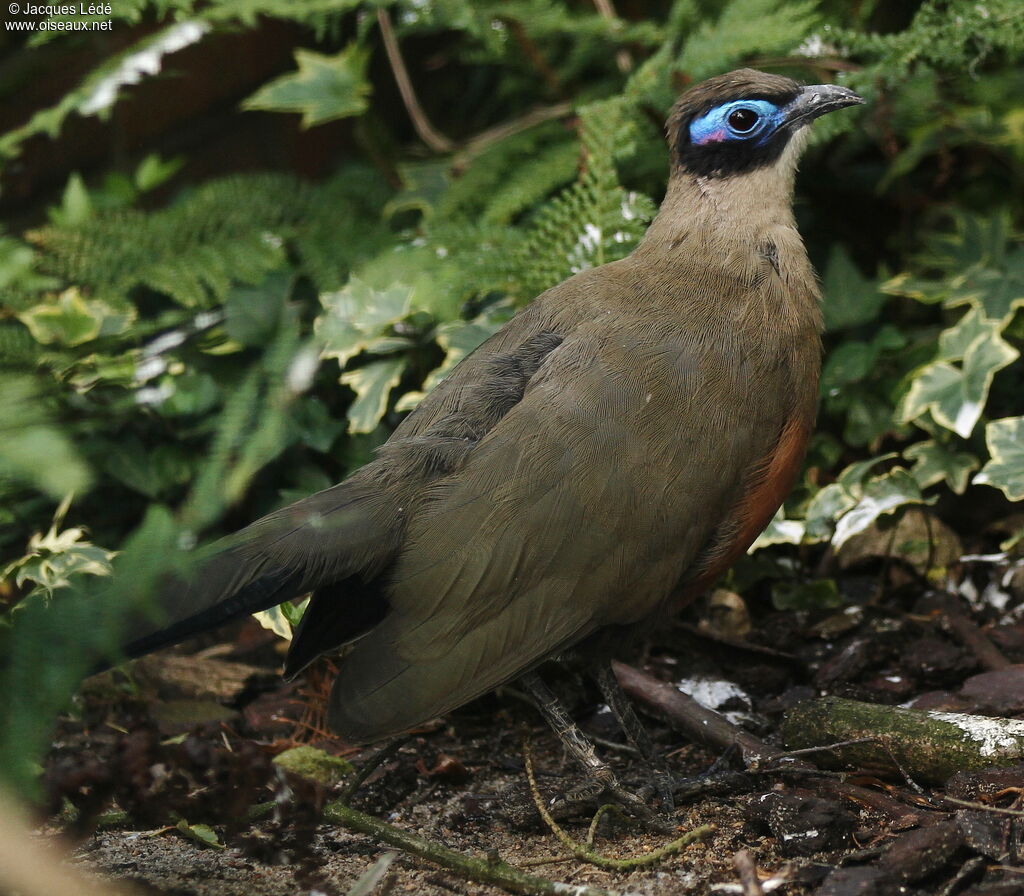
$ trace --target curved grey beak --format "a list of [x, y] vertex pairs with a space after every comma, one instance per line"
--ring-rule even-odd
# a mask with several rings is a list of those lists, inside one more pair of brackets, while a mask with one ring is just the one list
[[865, 103], [864, 99], [852, 90], [838, 85], [823, 84], [805, 86], [798, 97], [782, 110], [786, 126], [796, 129], [827, 113], [850, 106]]

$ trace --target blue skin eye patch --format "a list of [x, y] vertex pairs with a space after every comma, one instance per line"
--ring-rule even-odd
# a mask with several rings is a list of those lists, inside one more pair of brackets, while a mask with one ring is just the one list
[[[757, 99], [731, 101], [714, 108], [702, 116], [693, 120], [689, 128], [690, 142], [695, 145], [700, 145], [756, 139], [756, 143], [760, 145], [777, 129], [784, 119], [783, 110], [769, 101]], [[759, 118], [753, 127], [746, 131], [738, 131], [728, 123], [729, 116], [738, 109], [745, 109], [755, 112]]]

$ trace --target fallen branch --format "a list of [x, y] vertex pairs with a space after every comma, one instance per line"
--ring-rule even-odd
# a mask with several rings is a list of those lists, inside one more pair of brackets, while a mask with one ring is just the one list
[[819, 763], [857, 767], [881, 774], [904, 771], [917, 781], [941, 783], [957, 772], [1019, 763], [1024, 757], [1024, 721], [974, 715], [916, 710], [871, 704], [837, 698], [801, 702], [787, 714], [782, 733], [788, 747], [805, 748], [840, 740], [861, 742], [837, 746], [819, 758]]
[[781, 752], [734, 725], [718, 713], [704, 707], [669, 683], [663, 682], [631, 666], [615, 661], [612, 665], [615, 674], [626, 693], [655, 710], [674, 728], [692, 741], [720, 751], [738, 747], [746, 768], [761, 766], [773, 760], [785, 758]]

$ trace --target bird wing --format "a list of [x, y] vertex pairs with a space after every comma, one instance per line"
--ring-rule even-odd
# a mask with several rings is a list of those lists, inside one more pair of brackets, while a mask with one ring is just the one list
[[431, 484], [426, 502], [411, 522], [384, 592], [391, 612], [343, 659], [329, 708], [332, 727], [354, 740], [374, 741], [465, 703], [605, 626], [637, 622], [656, 610], [730, 511], [752, 463], [764, 456], [772, 436], [763, 424], [773, 409], [737, 406], [737, 397], [753, 392], [736, 381], [744, 375], [729, 355], [704, 345], [673, 322], [646, 319], [643, 325], [610, 327], [600, 316], [578, 327], [547, 355], [519, 402], [478, 442], [458, 471]]
[[[552, 342], [538, 305], [524, 310], [476, 350], [409, 415], [375, 459], [341, 483], [273, 512], [196, 554], [190, 574], [170, 579], [155, 596], [154, 607], [145, 607], [125, 624], [124, 655], [136, 657], [249, 613], [266, 609], [311, 590], [326, 589], [329, 601], [315, 597], [310, 616], [317, 628], [303, 627], [294, 641], [288, 671], [295, 672], [328, 648], [336, 648], [378, 621], [379, 596], [372, 587], [375, 579], [392, 560], [402, 544], [406, 526], [427, 487], [465, 454], [468, 442], [452, 425], [456, 420], [483, 434], [518, 397]], [[487, 375], [496, 358], [504, 358], [510, 348], [515, 350], [515, 365], [497, 378]], [[320, 603], [327, 617], [320, 619]]]

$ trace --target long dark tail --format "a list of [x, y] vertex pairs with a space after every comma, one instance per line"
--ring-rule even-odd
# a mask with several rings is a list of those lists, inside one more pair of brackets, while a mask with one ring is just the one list
[[[135, 658], [174, 644], [193, 636], [218, 627], [241, 617], [267, 609], [295, 597], [300, 591], [302, 578], [300, 574], [283, 570], [274, 570], [261, 576], [220, 601], [167, 624], [160, 628], [141, 635], [130, 635], [123, 645], [123, 655], [128, 658]], [[160, 624], [162, 620], [158, 618], [135, 626], [135, 630]], [[171, 587], [180, 587], [187, 592], [192, 590], [186, 583]]]
[[365, 486], [357, 474], [345, 482], [279, 510], [197, 554], [192, 575], [171, 580], [157, 590], [150, 613], [141, 612], [129, 622], [121, 651], [128, 657], [140, 656], [249, 614], [266, 609], [324, 585], [380, 567], [395, 549], [401, 534], [385, 494], [378, 488]]

